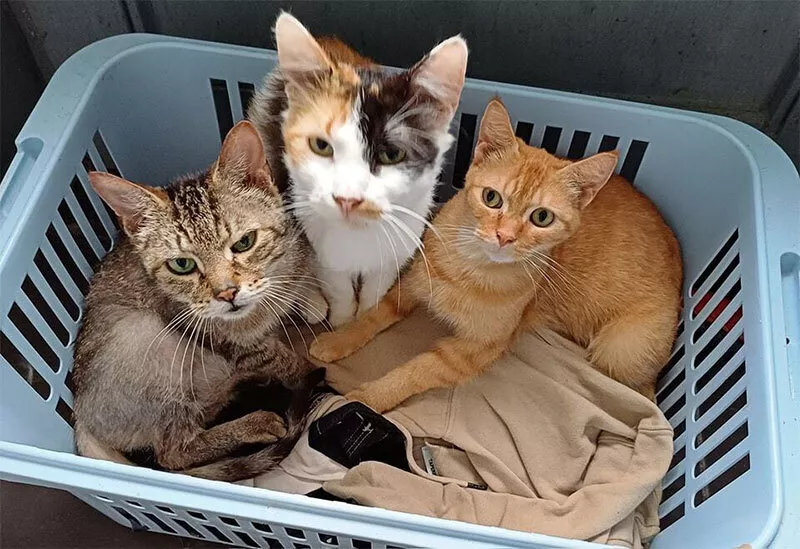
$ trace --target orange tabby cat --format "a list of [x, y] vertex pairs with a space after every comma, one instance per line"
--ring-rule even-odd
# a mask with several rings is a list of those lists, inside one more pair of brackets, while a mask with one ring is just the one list
[[466, 177], [465, 187], [444, 206], [423, 238], [428, 263], [418, 254], [409, 270], [377, 306], [334, 333], [323, 334], [311, 348], [311, 355], [328, 362], [350, 355], [379, 333], [409, 314], [419, 304], [426, 304], [434, 315], [451, 325], [455, 334], [438, 342], [436, 347], [346, 396], [382, 411], [390, 409], [411, 396], [432, 388], [457, 384], [481, 373], [508, 348], [518, 330], [547, 325], [588, 347], [590, 359], [602, 372], [652, 397], [658, 371], [669, 357], [679, 312], [682, 270], [677, 241], [650, 201], [614, 172], [618, 157], [617, 152], [606, 152], [575, 162], [554, 157], [542, 149], [531, 147], [516, 137], [505, 107], [496, 99], [489, 104], [482, 119], [473, 163]]

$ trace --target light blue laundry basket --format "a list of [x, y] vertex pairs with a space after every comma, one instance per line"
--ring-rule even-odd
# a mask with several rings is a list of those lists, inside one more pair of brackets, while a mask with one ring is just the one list
[[[96, 262], [110, 249], [118, 227], [88, 184], [87, 169], [116, 170], [134, 181], [162, 184], [177, 174], [203, 169], [215, 158], [226, 130], [241, 117], [254, 86], [275, 63], [274, 52], [149, 35], [124, 35], [93, 44], [70, 58], [56, 73], [17, 140], [18, 152], [0, 188], [0, 477], [67, 490], [118, 522], [149, 530], [252, 547], [587, 547], [591, 544], [329, 502], [80, 458], [73, 454], [70, 380], [71, 352], [89, 279]], [[439, 196], [448, 197], [467, 169], [477, 118], [492, 94], [501, 94], [522, 138], [573, 159], [615, 147], [621, 151], [620, 171], [655, 201], [680, 238], [686, 270], [685, 309], [675, 353], [659, 384], [659, 402], [675, 429], [675, 457], [666, 478], [660, 512], [664, 529], [653, 545], [658, 549], [800, 546], [800, 277], [800, 184], [796, 170], [775, 143], [747, 125], [720, 117], [503, 84], [469, 80], [454, 125], [459, 135]]]

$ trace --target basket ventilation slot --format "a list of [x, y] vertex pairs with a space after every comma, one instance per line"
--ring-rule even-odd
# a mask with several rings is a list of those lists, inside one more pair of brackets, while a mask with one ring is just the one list
[[238, 82], [238, 87], [241, 104], [245, 109], [249, 106], [251, 100], [255, 92], [255, 87], [252, 83], [244, 82]]
[[225, 137], [232, 127], [234, 123], [228, 94], [226, 80], [211, 79], [210, 82], [219, 131], [221, 140], [224, 141]]
[[[96, 143], [103, 144], [101, 150], [105, 151], [107, 158], [103, 161], [103, 155], [98, 152], [96, 156], [97, 164], [92, 160], [91, 154], [87, 152], [82, 161], [82, 167], [88, 173], [92, 171], [105, 171], [114, 175], [120, 176], [119, 171], [109, 153], [102, 138], [98, 132], [93, 140], [96, 149], [98, 149]], [[104, 219], [111, 224], [115, 232], [120, 230], [119, 222], [116, 215], [110, 207], [97, 195], [96, 201], [97, 207], [102, 209], [105, 213]], [[83, 186], [80, 185], [73, 189], [76, 193], [80, 192], [92, 194], [86, 196], [90, 200], [89, 196], [96, 196], [93, 189], [89, 189], [87, 185], [85, 192]], [[103, 240], [98, 231], [98, 236]], [[104, 163], [109, 161], [109, 165]]]
[[738, 228], [726, 241], [697, 278], [691, 286], [690, 297], [694, 297], [694, 296], [702, 285], [706, 282], [726, 255], [738, 240]]
[[[577, 160], [596, 152], [604, 152], [616, 149], [620, 141], [618, 136], [603, 135], [597, 151], [588, 150], [592, 134], [584, 130], [574, 130], [562, 149], [559, 145], [567, 132], [562, 127], [546, 125], [542, 130], [534, 131], [537, 126], [531, 122], [520, 120], [515, 125], [515, 135], [530, 145], [543, 148], [552, 154], [563, 155], [572, 160]], [[457, 189], [463, 188], [465, 176], [468, 170], [475, 143], [478, 117], [474, 114], [460, 113], [458, 120], [457, 140], [453, 170], [452, 186]], [[620, 174], [633, 183], [643, 161], [649, 142], [633, 139], [621, 163]]]
[[44, 363], [54, 372], [58, 372], [60, 368], [60, 360], [57, 354], [40, 333], [28, 317], [15, 302], [8, 314], [8, 319], [16, 329], [36, 352]]
[[685, 505], [682, 501], [679, 505], [661, 517], [660, 521], [660, 525], [661, 531], [665, 530], [675, 523], [684, 516], [685, 512]]
[[454, 163], [452, 185], [456, 188], [461, 189], [464, 185], [464, 179], [469, 167], [471, 158], [476, 129], [477, 119], [476, 115], [466, 113], [462, 113], [459, 122], [459, 128], [457, 134], [457, 142]]
[[47, 382], [33, 367], [11, 342], [4, 332], [0, 332], [0, 355], [20, 376], [42, 399], [46, 400], [50, 397], [51, 391], [51, 387]]
[[221, 79], [213, 79], [209, 80], [221, 142], [235, 124], [243, 119], [247, 108], [255, 92], [255, 86], [249, 82], [231, 82]]
[[573, 136], [567, 152], [567, 158], [574, 160], [580, 159], [585, 156], [591, 133], [586, 131], [576, 130], [573, 134]]
[[96, 505], [105, 506], [130, 523], [134, 530], [146, 530], [181, 535], [187, 535], [194, 538], [246, 547], [259, 547], [275, 549], [347, 548], [356, 549], [371, 549], [375, 547], [389, 549], [403, 549], [398, 546], [371, 542], [366, 540], [343, 537], [336, 534], [249, 521], [228, 516], [209, 515], [193, 510], [130, 500], [116, 501], [107, 495], [92, 494]]
[[[738, 230], [734, 230], [719, 248], [691, 285], [689, 299], [677, 331], [678, 342], [672, 356], [659, 375], [657, 400], [673, 423], [676, 448], [668, 473], [662, 500], [672, 507], [661, 514], [661, 528], [665, 529], [681, 519], [689, 509], [699, 506], [750, 469], [750, 456], [744, 444], [749, 434], [745, 377], [747, 373], [744, 351], [742, 290], [738, 244]], [[700, 480], [700, 489], [685, 495], [688, 474]], [[686, 444], [677, 445], [686, 433], [688, 423], [692, 425], [689, 436], [690, 462], [686, 464], [687, 450]], [[689, 394], [693, 395], [691, 412], [683, 412]], [[694, 374], [688, 384], [689, 372]], [[684, 416], [690, 413], [692, 422]], [[635, 149], [632, 143], [629, 154]], [[670, 505], [670, 499], [678, 501]]]
[[553, 126], [546, 126], [540, 146], [551, 154], [555, 154], [562, 134], [562, 128]]
[[521, 121], [517, 123], [515, 131], [515, 135], [521, 139], [526, 143], [530, 143], [531, 138], [533, 131], [533, 124], [527, 122]]
[[715, 495], [720, 491], [738, 478], [745, 474], [750, 468], [750, 461], [749, 454], [746, 454], [694, 495], [694, 506], [697, 507]]

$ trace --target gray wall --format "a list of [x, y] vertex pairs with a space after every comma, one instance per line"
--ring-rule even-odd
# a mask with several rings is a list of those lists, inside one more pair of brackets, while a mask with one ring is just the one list
[[40, 73], [45, 81], [66, 58], [85, 45], [109, 35], [130, 32], [148, 32], [263, 47], [272, 47], [270, 27], [280, 9], [289, 9], [316, 33], [337, 35], [380, 62], [393, 65], [410, 65], [437, 41], [461, 31], [472, 47], [468, 76], [716, 112], [736, 117], [755, 125], [779, 140], [796, 162], [800, 156], [797, 139], [798, 47], [800, 40], [800, 2], [776, 0], [746, 1], [643, 1], [455, 2], [425, 1], [280, 2], [235, 0], [192, 1], [96, 0], [16, 0], [10, 3]]

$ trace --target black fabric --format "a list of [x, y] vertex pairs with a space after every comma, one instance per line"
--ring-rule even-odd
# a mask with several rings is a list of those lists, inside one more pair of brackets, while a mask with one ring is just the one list
[[405, 437], [395, 425], [360, 402], [351, 402], [315, 421], [309, 429], [309, 446], [349, 469], [365, 461], [379, 461], [406, 471], [410, 471], [406, 458]]
[[351, 498], [344, 499], [332, 494], [327, 492], [323, 488], [319, 488], [304, 495], [312, 498], [324, 500], [329, 501], [333, 501], [344, 502], [358, 505], [357, 501]]
[[122, 453], [126, 458], [133, 463], [139, 466], [161, 471], [166, 471], [166, 469], [160, 466], [155, 457], [155, 453], [152, 447], [145, 447]]

